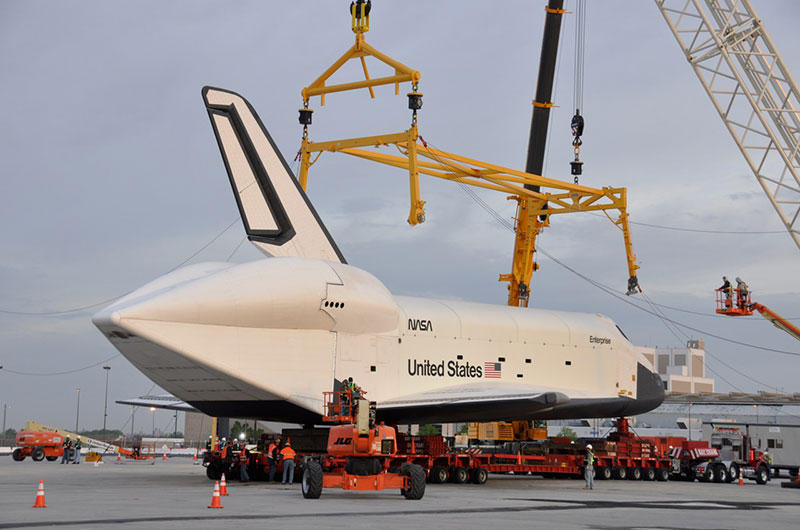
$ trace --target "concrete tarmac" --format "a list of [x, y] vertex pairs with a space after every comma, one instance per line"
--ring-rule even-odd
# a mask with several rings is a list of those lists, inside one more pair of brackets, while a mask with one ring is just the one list
[[[206, 478], [204, 469], [187, 458], [174, 458], [151, 465], [114, 463], [112, 458], [98, 468], [89, 463], [62, 465], [57, 462], [14, 462], [10, 457], [0, 457], [0, 529], [13, 528], [162, 529], [279, 528], [283, 529], [340, 528], [349, 530], [383, 528], [487, 529], [542, 528], [569, 529], [797, 529], [800, 525], [800, 490], [781, 488], [777, 479], [763, 486], [746, 480], [745, 486], [673, 482], [596, 481], [594, 490], [583, 491], [583, 481], [491, 475], [486, 485], [428, 485], [423, 500], [407, 501], [395, 489], [381, 492], [347, 492], [326, 488], [319, 500], [305, 500], [298, 485], [228, 482], [229, 496], [222, 498], [223, 510], [209, 510], [214, 484]], [[47, 508], [32, 509], [40, 479], [44, 480]]]

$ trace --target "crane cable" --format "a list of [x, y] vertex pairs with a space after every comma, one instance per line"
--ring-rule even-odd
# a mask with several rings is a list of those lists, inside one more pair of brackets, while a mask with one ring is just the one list
[[586, 4], [585, 0], [576, 0], [575, 41], [575, 54], [573, 78], [573, 106], [575, 113], [571, 121], [571, 127], [573, 138], [572, 144], [574, 153], [574, 160], [570, 162], [571, 170], [575, 184], [579, 184], [579, 177], [582, 173], [582, 167], [583, 163], [580, 159], [580, 148], [582, 144], [582, 136], [584, 129], [584, 119], [580, 112], [584, 107], [583, 96], [584, 92], [585, 38], [585, 26]]

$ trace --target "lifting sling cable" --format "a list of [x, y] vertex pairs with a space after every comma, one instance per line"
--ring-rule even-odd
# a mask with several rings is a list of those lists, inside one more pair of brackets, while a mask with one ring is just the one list
[[576, 0], [575, 37], [575, 54], [573, 78], [574, 87], [573, 94], [573, 106], [575, 113], [571, 121], [572, 134], [574, 138], [572, 143], [574, 151], [574, 160], [570, 162], [571, 173], [574, 177], [574, 182], [578, 185], [579, 177], [582, 173], [582, 161], [580, 161], [580, 147], [582, 143], [581, 137], [584, 129], [584, 119], [580, 112], [583, 108], [585, 47], [585, 22], [586, 4], [585, 0]]

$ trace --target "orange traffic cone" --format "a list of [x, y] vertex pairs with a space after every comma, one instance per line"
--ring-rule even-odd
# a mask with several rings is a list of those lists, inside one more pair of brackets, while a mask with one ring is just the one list
[[216, 508], [220, 509], [223, 508], [220, 501], [220, 485], [219, 481], [216, 481], [215, 484], [211, 505], [208, 506], [208, 508]]
[[193, 461], [196, 462], [197, 462], [198, 458], [197, 457], [197, 452], [195, 452], [195, 454], [193, 456]]
[[741, 469], [739, 471], [738, 484], [739, 486], [743, 486], [744, 484], [743, 477], [743, 473]]
[[166, 451], [164, 454], [163, 452], [162, 460], [166, 461], [167, 460], [167, 456]]
[[229, 495], [227, 489], [226, 478], [224, 472], [221, 477], [220, 491], [220, 495], [224, 496], [228, 496]]
[[120, 453], [119, 455], [118, 453], [116, 461], [119, 462], [121, 462], [122, 461]]
[[44, 491], [43, 480], [40, 481], [35, 501], [33, 508], [42, 508], [46, 507], [45, 500], [45, 495]]

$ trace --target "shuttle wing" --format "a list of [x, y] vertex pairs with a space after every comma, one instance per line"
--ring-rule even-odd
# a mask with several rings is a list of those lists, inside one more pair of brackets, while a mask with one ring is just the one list
[[119, 404], [141, 407], [148, 407], [186, 412], [201, 412], [187, 403], [171, 395], [157, 395], [153, 396], [149, 395], [136, 398], [132, 398], [115, 401]]
[[441, 417], [444, 411], [456, 418], [465, 418], [465, 421], [480, 421], [486, 418], [496, 419], [498, 409], [507, 410], [509, 419], [516, 419], [530, 416], [534, 412], [546, 410], [569, 402], [570, 398], [565, 392], [549, 388], [526, 387], [499, 384], [493, 385], [482, 385], [469, 384], [414, 394], [376, 403], [380, 419], [391, 420], [396, 418], [419, 417], [419, 422], [427, 422], [426, 418]]
[[261, 251], [271, 256], [290, 256], [322, 259], [328, 261], [347, 263], [280, 153], [271, 137], [251, 105], [241, 96], [233, 92], [211, 87], [203, 87], [203, 96], [240, 212], [247, 236]]

